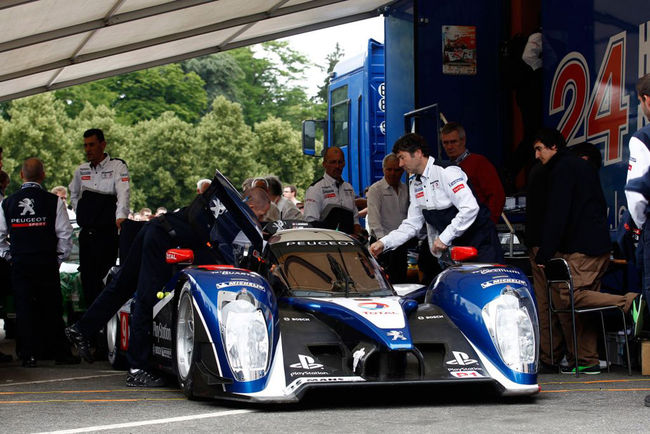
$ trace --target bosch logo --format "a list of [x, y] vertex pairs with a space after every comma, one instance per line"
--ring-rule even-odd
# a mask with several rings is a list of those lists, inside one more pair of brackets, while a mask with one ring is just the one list
[[389, 306], [383, 303], [373, 302], [368, 302], [364, 303], [359, 303], [359, 305], [358, 306], [364, 309], [371, 310], [379, 310], [384, 309], [389, 307]]

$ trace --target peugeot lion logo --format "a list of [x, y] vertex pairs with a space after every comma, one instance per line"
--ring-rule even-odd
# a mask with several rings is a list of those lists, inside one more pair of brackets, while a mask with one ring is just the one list
[[226, 207], [218, 200], [213, 198], [210, 209], [213, 213], [215, 217], [216, 219], [226, 211]]
[[29, 213], [29, 215], [33, 215], [35, 214], [34, 207], [34, 203], [33, 199], [28, 198], [24, 198], [19, 202], [18, 206], [23, 209], [21, 216], [23, 216]]

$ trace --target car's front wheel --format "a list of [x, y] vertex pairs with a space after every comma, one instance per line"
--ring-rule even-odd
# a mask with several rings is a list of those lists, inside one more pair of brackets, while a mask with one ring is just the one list
[[177, 375], [179, 384], [184, 393], [188, 398], [193, 399], [194, 395], [193, 372], [195, 368], [195, 316], [190, 282], [185, 282], [182, 288], [178, 300], [176, 320], [176, 339], [175, 344], [176, 354], [175, 358]]

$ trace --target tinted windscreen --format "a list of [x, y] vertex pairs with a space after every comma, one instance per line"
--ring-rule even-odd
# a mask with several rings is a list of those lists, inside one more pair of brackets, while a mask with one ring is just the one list
[[298, 296], [354, 296], [363, 295], [370, 296], [393, 295], [392, 290], [385, 280], [375, 260], [369, 256], [352, 241], [293, 241], [275, 244], [270, 248], [278, 261], [278, 265], [274, 272], [276, 276], [285, 282], [292, 294]]

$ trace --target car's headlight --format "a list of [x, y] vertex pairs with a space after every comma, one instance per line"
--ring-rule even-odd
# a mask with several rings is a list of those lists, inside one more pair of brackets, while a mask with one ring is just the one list
[[262, 377], [266, 372], [269, 354], [269, 341], [266, 324], [262, 311], [245, 299], [240, 299], [229, 302], [222, 310], [223, 326], [223, 338], [227, 356], [232, 371], [237, 381], [251, 381]]
[[483, 307], [482, 313], [483, 319], [494, 343], [502, 359], [508, 367], [519, 372], [530, 373], [535, 371], [537, 344], [536, 320], [532, 303], [525, 303], [531, 299], [520, 298], [514, 290], [507, 290]]

